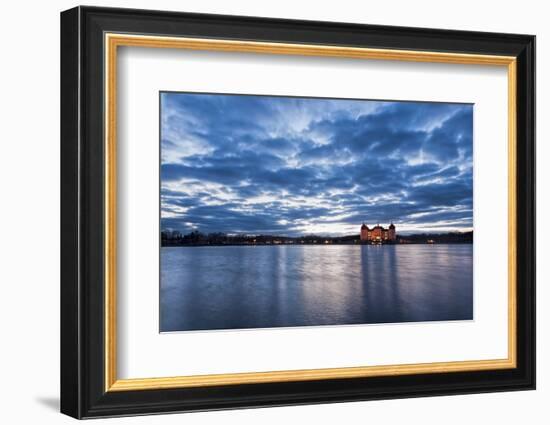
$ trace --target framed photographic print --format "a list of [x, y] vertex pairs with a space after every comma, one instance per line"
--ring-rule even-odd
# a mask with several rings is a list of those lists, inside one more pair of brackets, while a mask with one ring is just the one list
[[535, 267], [534, 36], [120, 9], [78, 7], [61, 13], [61, 191], [62, 195], [61, 360], [61, 412], [77, 418], [535, 389]]

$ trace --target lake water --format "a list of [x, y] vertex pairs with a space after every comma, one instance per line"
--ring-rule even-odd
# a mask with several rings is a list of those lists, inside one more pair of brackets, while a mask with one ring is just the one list
[[322, 246], [249, 246], [205, 247], [161, 247], [161, 280], [160, 305], [161, 331], [228, 329], [428, 321], [469, 320], [473, 318], [472, 244], [458, 245], [402, 245], [364, 246], [344, 245]]

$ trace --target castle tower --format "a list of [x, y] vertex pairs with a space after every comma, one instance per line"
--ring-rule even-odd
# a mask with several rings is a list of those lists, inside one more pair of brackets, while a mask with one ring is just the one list
[[395, 226], [392, 221], [391, 223], [388, 230], [388, 239], [392, 241], [395, 241], [396, 239], [396, 231]]
[[360, 234], [360, 240], [363, 241], [367, 241], [368, 239], [368, 233], [369, 231], [368, 226], [364, 225], [366, 224], [364, 222], [361, 227]]

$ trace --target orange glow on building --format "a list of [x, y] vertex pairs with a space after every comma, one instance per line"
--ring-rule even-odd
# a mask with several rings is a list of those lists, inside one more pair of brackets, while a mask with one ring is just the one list
[[387, 229], [383, 227], [378, 224], [371, 229], [364, 223], [361, 225], [360, 240], [363, 242], [379, 242], [396, 241], [396, 230], [395, 226], [392, 222]]

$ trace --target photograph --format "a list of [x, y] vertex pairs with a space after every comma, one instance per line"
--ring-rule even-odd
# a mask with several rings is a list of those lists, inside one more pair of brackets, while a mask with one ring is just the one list
[[473, 320], [473, 165], [473, 104], [398, 100], [383, 100], [163, 91], [159, 95], [160, 161], [160, 332], [351, 325]]

